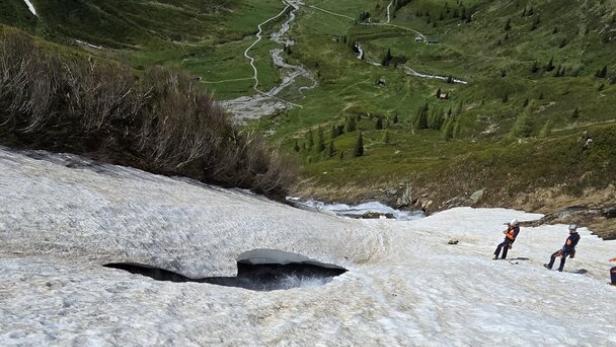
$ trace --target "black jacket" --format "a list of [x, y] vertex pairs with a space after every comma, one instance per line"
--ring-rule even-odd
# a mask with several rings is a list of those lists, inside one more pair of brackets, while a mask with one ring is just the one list
[[578, 243], [580, 239], [580, 235], [576, 232], [571, 234], [570, 235], [567, 239], [563, 247], [563, 251], [568, 252], [574, 251], [576, 246]]

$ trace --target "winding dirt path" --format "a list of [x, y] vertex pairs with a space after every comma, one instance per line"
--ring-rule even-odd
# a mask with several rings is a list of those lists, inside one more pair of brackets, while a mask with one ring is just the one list
[[249, 53], [263, 38], [263, 26], [279, 18], [287, 12], [289, 17], [281, 26], [280, 30], [272, 33], [271, 40], [283, 47], [291, 47], [295, 42], [288, 38], [288, 33], [293, 23], [297, 17], [297, 13], [304, 4], [301, 0], [286, 0], [282, 2], [286, 5], [281, 12], [258, 25], [258, 30], [255, 41], [244, 51], [244, 56], [248, 59], [253, 71], [253, 78], [254, 82], [253, 89], [257, 91], [255, 95], [241, 97], [223, 102], [223, 106], [233, 113], [238, 120], [256, 119], [268, 115], [293, 107], [301, 107], [303, 106], [278, 97], [281, 92], [295, 84], [298, 78], [303, 78], [312, 82], [311, 85], [298, 87], [297, 91], [302, 94], [306, 91], [317, 87], [318, 81], [308, 69], [301, 65], [293, 65], [286, 62], [283, 57], [284, 51], [281, 47], [269, 51], [274, 65], [281, 71], [282, 82], [268, 91], [259, 90], [259, 71], [255, 63], [255, 58]]
[[251, 50], [262, 40], [263, 26], [264, 25], [275, 20], [285, 14], [291, 5], [287, 3], [287, 5], [281, 12], [259, 24], [257, 27], [258, 31], [256, 35], [256, 39], [244, 52], [244, 57], [248, 59], [251, 66], [253, 70], [253, 74], [254, 84], [253, 89], [258, 92], [262, 92], [258, 88], [259, 83], [258, 74], [258, 70], [255, 64], [255, 58], [249, 55], [250, 50]]
[[[427, 39], [425, 35], [415, 29], [390, 23], [391, 19], [391, 6], [393, 5], [393, 1], [387, 6], [387, 23], [360, 23], [361, 25], [372, 26], [385, 26], [392, 27], [412, 32], [422, 38], [423, 42], [427, 43]], [[434, 75], [417, 72], [417, 71], [408, 66], [404, 66], [404, 70], [407, 75], [422, 78], [443, 80], [441, 81], [446, 81], [450, 78], [447, 76]], [[315, 6], [307, 6], [309, 7], [322, 12], [355, 21], [355, 19], [351, 17]], [[361, 59], [365, 56], [365, 52], [358, 43], [355, 46], [359, 52], [358, 58]], [[467, 85], [469, 82], [459, 79], [453, 78], [454, 83]], [[373, 61], [367, 61], [367, 63], [377, 67], [382, 65]]]

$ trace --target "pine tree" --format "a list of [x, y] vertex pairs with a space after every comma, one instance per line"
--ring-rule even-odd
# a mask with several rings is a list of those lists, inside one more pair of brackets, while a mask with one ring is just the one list
[[604, 67], [596, 72], [595, 76], [598, 78], [606, 78], [608, 73], [608, 71], [607, 66], [604, 66]]
[[395, 113], [392, 121], [394, 123], [392, 124], [397, 124], [399, 122], [399, 118], [397, 113]]
[[536, 61], [534, 61], [532, 66], [531, 67], [530, 71], [534, 74], [538, 72], [539, 70], [538, 62]]
[[510, 31], [511, 29], [511, 19], [508, 19], [505, 25], [504, 30], [506, 31]]
[[355, 131], [357, 126], [356, 122], [355, 117], [351, 116], [348, 116], [346, 122], [345, 129], [347, 133]]
[[529, 104], [529, 98], [526, 98], [523, 104], [523, 107], [527, 107]]
[[296, 152], [300, 152], [300, 148], [297, 140], [295, 140], [294, 147], [294, 151]]
[[342, 124], [336, 126], [338, 136], [344, 134], [345, 126]]
[[439, 98], [440, 98], [440, 96], [442, 92], [441, 88], [438, 88], [436, 93], [436, 97]]
[[391, 55], [391, 50], [389, 47], [382, 61], [382, 66], [389, 66], [393, 58], [392, 53]]
[[571, 118], [575, 120], [579, 118], [580, 114], [580, 112], [578, 108], [576, 107], [573, 112], [571, 116]]
[[364, 148], [363, 137], [362, 132], [359, 132], [358, 135], [354, 148], [353, 155], [355, 157], [359, 157], [364, 155]]
[[383, 122], [382, 117], [378, 116], [375, 125], [375, 129], [378, 130], [384, 129], [383, 128]]
[[554, 70], [555, 67], [553, 63], [553, 58], [551, 58], [549, 62], [546, 64], [545, 69], [545, 70], [549, 72], [553, 70]]
[[334, 140], [339, 134], [338, 133], [338, 129], [336, 125], [334, 124], [332, 124], [330, 132], [330, 140]]

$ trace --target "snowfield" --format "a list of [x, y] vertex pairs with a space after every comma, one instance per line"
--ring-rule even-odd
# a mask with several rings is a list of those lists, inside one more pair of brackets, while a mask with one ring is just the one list
[[[75, 156], [39, 154], [27, 156], [0, 149], [0, 346], [23, 345], [135, 346], [139, 345], [322, 346], [534, 346], [538, 345], [603, 346], [616, 345], [616, 288], [608, 285], [609, 258], [616, 256], [616, 243], [602, 241], [583, 229], [576, 259], [569, 260], [564, 272], [547, 271], [542, 266], [552, 252], [560, 247], [567, 235], [566, 225], [524, 228], [510, 253], [511, 261], [491, 261], [494, 246], [502, 240], [503, 224], [513, 218], [530, 221], [542, 216], [512, 210], [458, 208], [413, 221], [357, 220], [297, 209], [252, 195], [210, 187], [190, 180], [162, 177], [127, 168], [93, 164]], [[235, 275], [237, 258], [246, 252], [260, 249], [275, 249], [300, 255], [313, 261], [342, 266], [350, 271], [321, 286], [310, 285], [289, 290], [259, 292], [207, 284], [159, 282], [150, 278], [100, 266], [109, 262], [131, 261], [156, 266], [194, 277]], [[452, 238], [461, 241], [456, 246], [446, 244]], [[586, 274], [572, 273], [583, 268]], [[256, 250], [260, 258], [268, 255]]]

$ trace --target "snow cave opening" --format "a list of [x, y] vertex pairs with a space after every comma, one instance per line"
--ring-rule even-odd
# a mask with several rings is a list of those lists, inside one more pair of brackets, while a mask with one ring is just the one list
[[237, 287], [255, 291], [266, 291], [283, 290], [302, 287], [307, 288], [325, 285], [335, 277], [347, 272], [345, 268], [312, 260], [307, 257], [298, 254], [269, 249], [255, 249], [241, 254], [237, 259], [237, 275], [232, 277], [217, 277], [191, 278], [179, 273], [147, 265], [135, 263], [113, 263], [105, 264], [104, 267], [122, 270], [135, 274], [146, 276], [158, 281], [163, 281], [181, 283], [191, 282], [211, 284], [230, 287]]

